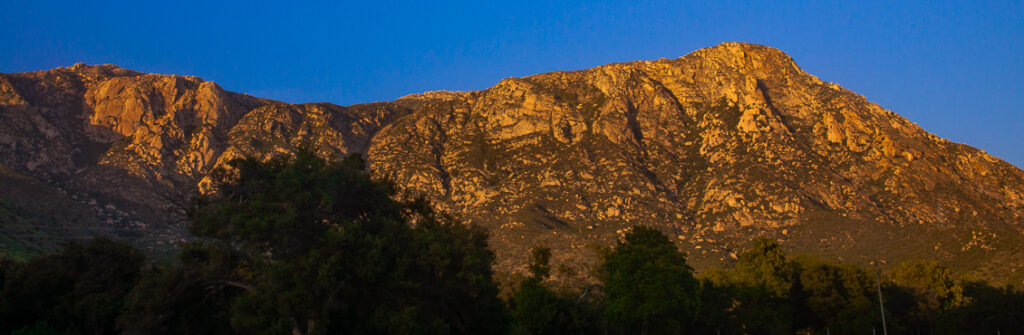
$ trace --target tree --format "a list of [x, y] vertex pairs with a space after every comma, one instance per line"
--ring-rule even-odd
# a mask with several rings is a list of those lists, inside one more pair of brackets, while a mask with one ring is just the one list
[[692, 268], [687, 265], [685, 257], [665, 235], [655, 229], [639, 226], [634, 228], [605, 255], [601, 266], [606, 294], [606, 314], [610, 321], [627, 332], [670, 334], [682, 332], [692, 325], [700, 305], [699, 298], [699, 284], [692, 274]]
[[30, 326], [26, 326], [10, 333], [12, 335], [61, 335], [61, 333], [49, 326], [49, 324], [44, 321], [40, 321], [35, 324]]
[[1024, 307], [1024, 293], [1011, 287], [994, 287], [985, 282], [977, 281], [969, 281], [964, 284], [964, 293], [970, 302], [954, 308], [944, 313], [938, 326], [937, 333], [944, 334], [1019, 334], [1024, 333]]
[[417, 218], [413, 231], [413, 242], [408, 255], [412, 255], [412, 265], [409, 277], [415, 284], [409, 296], [419, 312], [416, 332], [421, 332], [423, 323], [428, 322], [445, 325], [446, 333], [461, 334], [492, 334], [505, 332], [508, 320], [503, 302], [498, 297], [498, 288], [494, 281], [492, 269], [495, 256], [488, 246], [488, 236], [481, 227], [462, 225], [449, 217], [434, 213], [426, 202], [421, 199], [408, 205]]
[[211, 241], [189, 243], [183, 246], [177, 262], [148, 270], [126, 298], [127, 309], [118, 319], [119, 328], [125, 334], [230, 334], [232, 330], [230, 323], [230, 307], [233, 300], [245, 292], [244, 284], [240, 284], [249, 269], [240, 255], [222, 243]]
[[838, 334], [859, 334], [868, 332], [881, 323], [876, 309], [877, 305], [874, 281], [862, 268], [851, 264], [839, 265], [808, 254], [796, 258], [795, 263], [799, 281], [798, 295], [806, 312], [796, 314], [803, 314], [804, 325], [820, 331]]
[[[195, 272], [196, 282], [175, 288], [185, 293], [208, 287], [228, 301], [193, 308], [172, 304], [180, 310], [162, 312], [179, 318], [201, 310], [216, 309], [214, 323], [229, 319], [232, 331], [249, 334], [393, 333], [482, 334], [504, 332], [505, 313], [492, 278], [493, 253], [487, 248], [485, 233], [478, 228], [457, 223], [449, 217], [432, 212], [425, 201], [396, 201], [393, 184], [371, 179], [358, 155], [339, 160], [323, 160], [310, 150], [302, 149], [293, 157], [280, 157], [265, 161], [246, 159], [230, 162], [230, 169], [219, 169], [210, 175], [217, 193], [195, 198], [188, 212], [195, 235], [211, 240], [205, 248], [209, 254], [226, 253], [165, 273], [169, 278]], [[169, 280], [158, 280], [134, 299], [143, 303], [155, 299], [154, 290], [172, 284]], [[184, 329], [158, 319], [149, 329]]]
[[740, 332], [737, 327], [740, 323], [735, 318], [731, 310], [738, 301], [732, 296], [737, 290], [728, 284], [727, 273], [717, 268], [710, 268], [703, 273], [701, 280], [700, 297], [701, 305], [696, 320], [695, 328], [693, 333], [702, 334], [732, 334]]
[[731, 295], [737, 300], [732, 312], [745, 331], [752, 334], [782, 334], [793, 333], [793, 304], [791, 293], [794, 287], [794, 272], [791, 264], [786, 258], [785, 254], [776, 241], [760, 238], [752, 240], [746, 251], [741, 254], [734, 269], [729, 272], [726, 281], [722, 284], [733, 287]]
[[560, 295], [543, 284], [550, 274], [550, 262], [551, 252], [549, 248], [533, 248], [531, 252], [531, 261], [529, 265], [530, 276], [522, 281], [518, 290], [512, 300], [513, 334], [592, 334], [597, 332], [597, 322], [588, 306], [572, 296]]
[[898, 320], [905, 327], [914, 331], [926, 331], [930, 333], [935, 333], [935, 328], [942, 314], [953, 309], [964, 306], [968, 302], [964, 294], [964, 286], [954, 279], [950, 270], [935, 261], [916, 260], [900, 263], [894, 268], [891, 277], [894, 286], [889, 288], [890, 296], [896, 299], [894, 311], [902, 311]]
[[15, 265], [4, 272], [3, 290], [0, 294], [0, 314], [3, 318], [0, 323], [0, 331], [7, 332], [18, 330], [23, 333], [45, 333], [53, 330], [66, 334], [106, 334], [114, 332], [117, 316], [121, 313], [125, 296], [138, 280], [144, 259], [141, 253], [130, 245], [105, 238], [97, 238], [86, 242], [70, 242], [58, 253], [36, 257], [26, 263]]
[[550, 264], [551, 252], [551, 248], [542, 247], [539, 247], [531, 249], [531, 261], [528, 267], [531, 277], [540, 280], [545, 280], [549, 277], [551, 268]]

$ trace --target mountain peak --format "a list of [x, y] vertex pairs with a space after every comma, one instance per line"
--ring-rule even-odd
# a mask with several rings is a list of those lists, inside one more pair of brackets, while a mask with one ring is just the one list
[[791, 59], [786, 53], [776, 48], [768, 46], [743, 42], [724, 42], [717, 45], [696, 50], [690, 54], [700, 55], [713, 58], [740, 58], [751, 57], [761, 59], [777, 58], [786, 59]]
[[[678, 59], [612, 64], [586, 70], [557, 72], [507, 79], [486, 90], [470, 92], [435, 91], [406, 96], [393, 102], [344, 107], [327, 104], [288, 104], [230, 93], [196, 77], [146, 75], [108, 65], [83, 65], [26, 74], [0, 75], [0, 164], [67, 192], [103, 222], [134, 235], [188, 237], [168, 223], [161, 232], [148, 227], [167, 219], [164, 187], [183, 191], [196, 186], [214, 169], [239, 156], [266, 157], [293, 152], [300, 145], [313, 146], [324, 155], [361, 153], [374, 173], [391, 179], [405, 194], [426, 196], [440, 210], [489, 229], [501, 270], [522, 269], [530, 247], [551, 246], [555, 260], [574, 264], [595, 257], [586, 245], [611, 243], [637, 224], [655, 227], [675, 237], [697, 268], [727, 261], [752, 236], [772, 236], [794, 252], [819, 252], [861, 262], [882, 261], [893, 263], [925, 253], [939, 259], [977, 266], [965, 270], [989, 271], [1024, 262], [1024, 252], [1004, 248], [1024, 243], [1024, 172], [969, 146], [947, 142], [854, 93], [823, 82], [801, 70], [783, 51], [762, 45], [730, 42], [692, 52]], [[0, 199], [20, 196], [0, 188]], [[990, 277], [1011, 276], [1005, 273], [979, 273]]]
[[792, 71], [803, 72], [791, 57], [783, 51], [769, 46], [740, 42], [725, 42], [718, 45], [697, 50], [681, 58], [699, 58], [716, 62], [745, 71]]
[[89, 77], [107, 77], [134, 76], [143, 75], [143, 73], [122, 68], [117, 65], [111, 64], [103, 64], [89, 65], [83, 62], [79, 62], [71, 66], [58, 68], [54, 70], [64, 70], [68, 71]]

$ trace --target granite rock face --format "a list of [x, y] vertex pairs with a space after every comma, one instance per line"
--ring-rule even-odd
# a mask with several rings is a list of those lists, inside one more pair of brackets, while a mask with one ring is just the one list
[[[94, 231], [112, 230], [150, 245], [188, 239], [172, 214], [174, 196], [203, 186], [206, 173], [236, 157], [288, 154], [303, 144], [328, 155], [364, 153], [374, 174], [394, 180], [407, 196], [426, 195], [442, 211], [490, 229], [501, 270], [522, 271], [528, 249], [542, 244], [555, 249], [555, 259], [582, 270], [596, 257], [594, 246], [607, 245], [636, 225], [650, 225], [672, 235], [698, 268], [730, 261], [749, 237], [770, 236], [795, 252], [813, 252], [848, 261], [885, 264], [911, 258], [937, 258], [965, 271], [1004, 281], [1019, 281], [1016, 271], [1024, 262], [1021, 248], [1024, 208], [1024, 171], [974, 148], [944, 140], [855, 93], [807, 74], [780, 50], [751, 44], [726, 43], [673, 59], [612, 64], [586, 70], [506, 79], [486, 90], [471, 92], [427, 92], [384, 102], [343, 107], [331, 104], [289, 104], [233, 93], [195, 77], [143, 74], [109, 66], [76, 66], [40, 72], [0, 75], [0, 162], [95, 209]], [[18, 195], [3, 191], [0, 196], [17, 205]]]

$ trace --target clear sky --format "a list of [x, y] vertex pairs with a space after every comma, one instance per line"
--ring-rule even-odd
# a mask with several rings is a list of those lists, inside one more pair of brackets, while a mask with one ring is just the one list
[[505, 77], [586, 68], [613, 62], [678, 57], [697, 49], [730, 40], [774, 46], [791, 55], [803, 69], [827, 81], [838, 83], [948, 139], [976, 146], [1021, 167], [1024, 163], [1024, 1], [877, 2], [869, 1], [714, 1], [710, 4], [682, 1], [514, 1], [443, 2], [439, 1], [248, 1], [244, 2], [190, 1], [78, 1], [0, 0], [0, 72], [34, 71], [77, 63], [111, 63], [139, 71], [194, 75], [215, 81], [227, 89], [290, 102], [324, 101], [345, 104], [386, 100], [428, 90], [474, 90], [487, 88]]

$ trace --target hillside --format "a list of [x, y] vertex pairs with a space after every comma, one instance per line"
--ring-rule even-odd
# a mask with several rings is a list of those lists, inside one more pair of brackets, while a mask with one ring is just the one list
[[[111, 233], [133, 240], [152, 253], [166, 253], [174, 243], [188, 238], [176, 210], [186, 192], [205, 189], [204, 176], [233, 157], [290, 154], [298, 145], [311, 145], [323, 155], [365, 154], [373, 174], [394, 180], [408, 196], [425, 195], [439, 208], [464, 221], [487, 227], [502, 270], [523, 270], [527, 249], [541, 244], [554, 249], [554, 261], [584, 267], [595, 257], [594, 247], [607, 245], [636, 225], [649, 225], [673, 236], [697, 269], [734, 260], [738, 248], [757, 235], [778, 239], [792, 252], [813, 252], [846, 261], [885, 265], [916, 258], [938, 259], [960, 270], [1004, 282], [1021, 283], [1017, 269], [1024, 265], [1021, 216], [1024, 212], [1024, 171], [978, 149], [942, 139], [855, 93], [807, 74], [780, 50], [751, 44], [726, 43], [677, 58], [606, 65], [591, 69], [506, 79], [486, 90], [471, 92], [431, 92], [407, 96], [394, 101], [347, 106], [326, 103], [290, 104], [230, 92], [197, 77], [137, 73], [110, 65], [80, 65], [32, 73], [0, 74], [0, 160], [4, 185], [0, 196], [5, 202], [0, 218], [34, 223], [43, 235], [70, 238]], [[25, 240], [5, 230], [3, 239]]]

